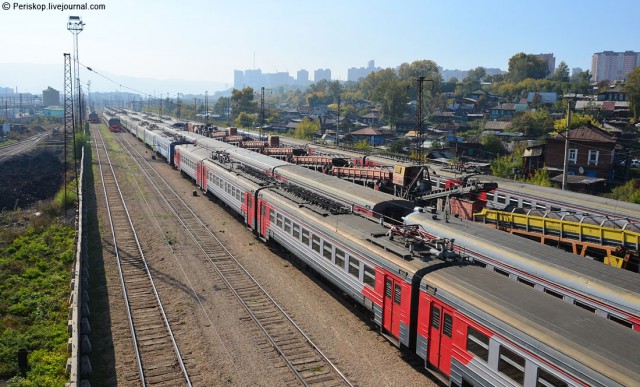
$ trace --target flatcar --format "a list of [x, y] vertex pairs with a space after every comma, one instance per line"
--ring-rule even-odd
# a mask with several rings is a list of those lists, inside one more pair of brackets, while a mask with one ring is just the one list
[[[276, 177], [229, 159], [208, 159], [209, 150], [193, 145], [177, 145], [176, 150], [176, 167], [239, 214], [260, 238], [278, 243], [368, 310], [383, 334], [393, 342], [414, 352], [423, 360], [426, 367], [452, 385], [630, 385], [640, 379], [640, 335], [586, 311], [466, 262], [451, 240], [439, 238], [431, 243], [407, 248], [407, 241], [392, 240], [385, 225], [352, 211], [341, 211], [345, 206], [332, 200], [312, 202], [313, 193], [279, 183]], [[396, 203], [376, 207], [384, 214], [395, 211]]]

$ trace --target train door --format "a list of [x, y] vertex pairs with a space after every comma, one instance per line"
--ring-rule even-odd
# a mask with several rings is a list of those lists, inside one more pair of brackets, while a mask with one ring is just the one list
[[250, 193], [252, 192], [248, 192], [245, 194], [246, 200], [246, 213], [245, 218], [247, 227], [248, 227], [253, 230], [255, 223], [254, 215], [255, 213], [255, 208], [254, 206], [258, 204], [256, 202], [255, 204], [254, 196]]
[[385, 278], [384, 300], [383, 311], [383, 329], [388, 333], [395, 338], [399, 338], [400, 324], [400, 316], [402, 296], [402, 290], [401, 281], [389, 276]]
[[431, 306], [428, 351], [428, 359], [429, 363], [440, 371], [440, 372], [448, 377], [450, 376], [452, 345], [453, 323], [453, 311], [445, 306], [434, 302]]
[[195, 167], [196, 186], [200, 188], [202, 188], [201, 181], [201, 164], [198, 162], [196, 162]]
[[203, 165], [205, 164], [200, 164], [201, 168], [201, 189], [206, 192], [207, 190], [208, 173], [207, 168]]

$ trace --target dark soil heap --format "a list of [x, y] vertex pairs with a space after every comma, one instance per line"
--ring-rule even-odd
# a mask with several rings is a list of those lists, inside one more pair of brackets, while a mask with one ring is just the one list
[[0, 163], [0, 210], [12, 210], [17, 207], [25, 208], [38, 201], [52, 198], [60, 188], [63, 182], [63, 170], [61, 150], [46, 148], [38, 148], [28, 153], [10, 158]]

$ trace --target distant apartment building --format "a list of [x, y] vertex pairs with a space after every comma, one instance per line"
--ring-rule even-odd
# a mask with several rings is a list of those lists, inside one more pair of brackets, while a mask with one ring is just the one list
[[381, 70], [381, 68], [375, 66], [374, 60], [370, 60], [368, 63], [368, 67], [364, 68], [364, 67], [357, 68], [353, 67], [348, 69], [348, 73], [347, 80], [350, 81], [357, 82], [362, 79], [366, 77], [373, 72]]
[[49, 86], [46, 90], [43, 90], [43, 105], [46, 106], [59, 106], [60, 104], [60, 92], [54, 89]]
[[547, 70], [549, 75], [553, 74], [555, 70], [555, 57], [553, 53], [548, 53], [550, 54], [539, 54], [535, 55], [536, 57], [540, 59], [547, 64]]
[[635, 67], [640, 66], [640, 53], [632, 51], [619, 52], [607, 51], [593, 54], [591, 68], [592, 82], [625, 80]]
[[318, 69], [314, 71], [314, 82], [318, 82], [322, 80], [332, 81], [331, 80], [331, 70], [329, 69]]
[[297, 76], [296, 78], [297, 84], [301, 85], [305, 85], [309, 83], [309, 73], [307, 70], [303, 69], [302, 69], [298, 71], [297, 72]]

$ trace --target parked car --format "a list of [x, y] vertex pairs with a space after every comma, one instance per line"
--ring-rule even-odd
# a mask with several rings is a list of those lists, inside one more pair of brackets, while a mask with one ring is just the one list
[[[640, 168], [640, 160], [638, 159], [632, 159], [629, 164], [631, 168]], [[624, 166], [626, 165], [626, 160], [622, 162], [621, 165]]]

